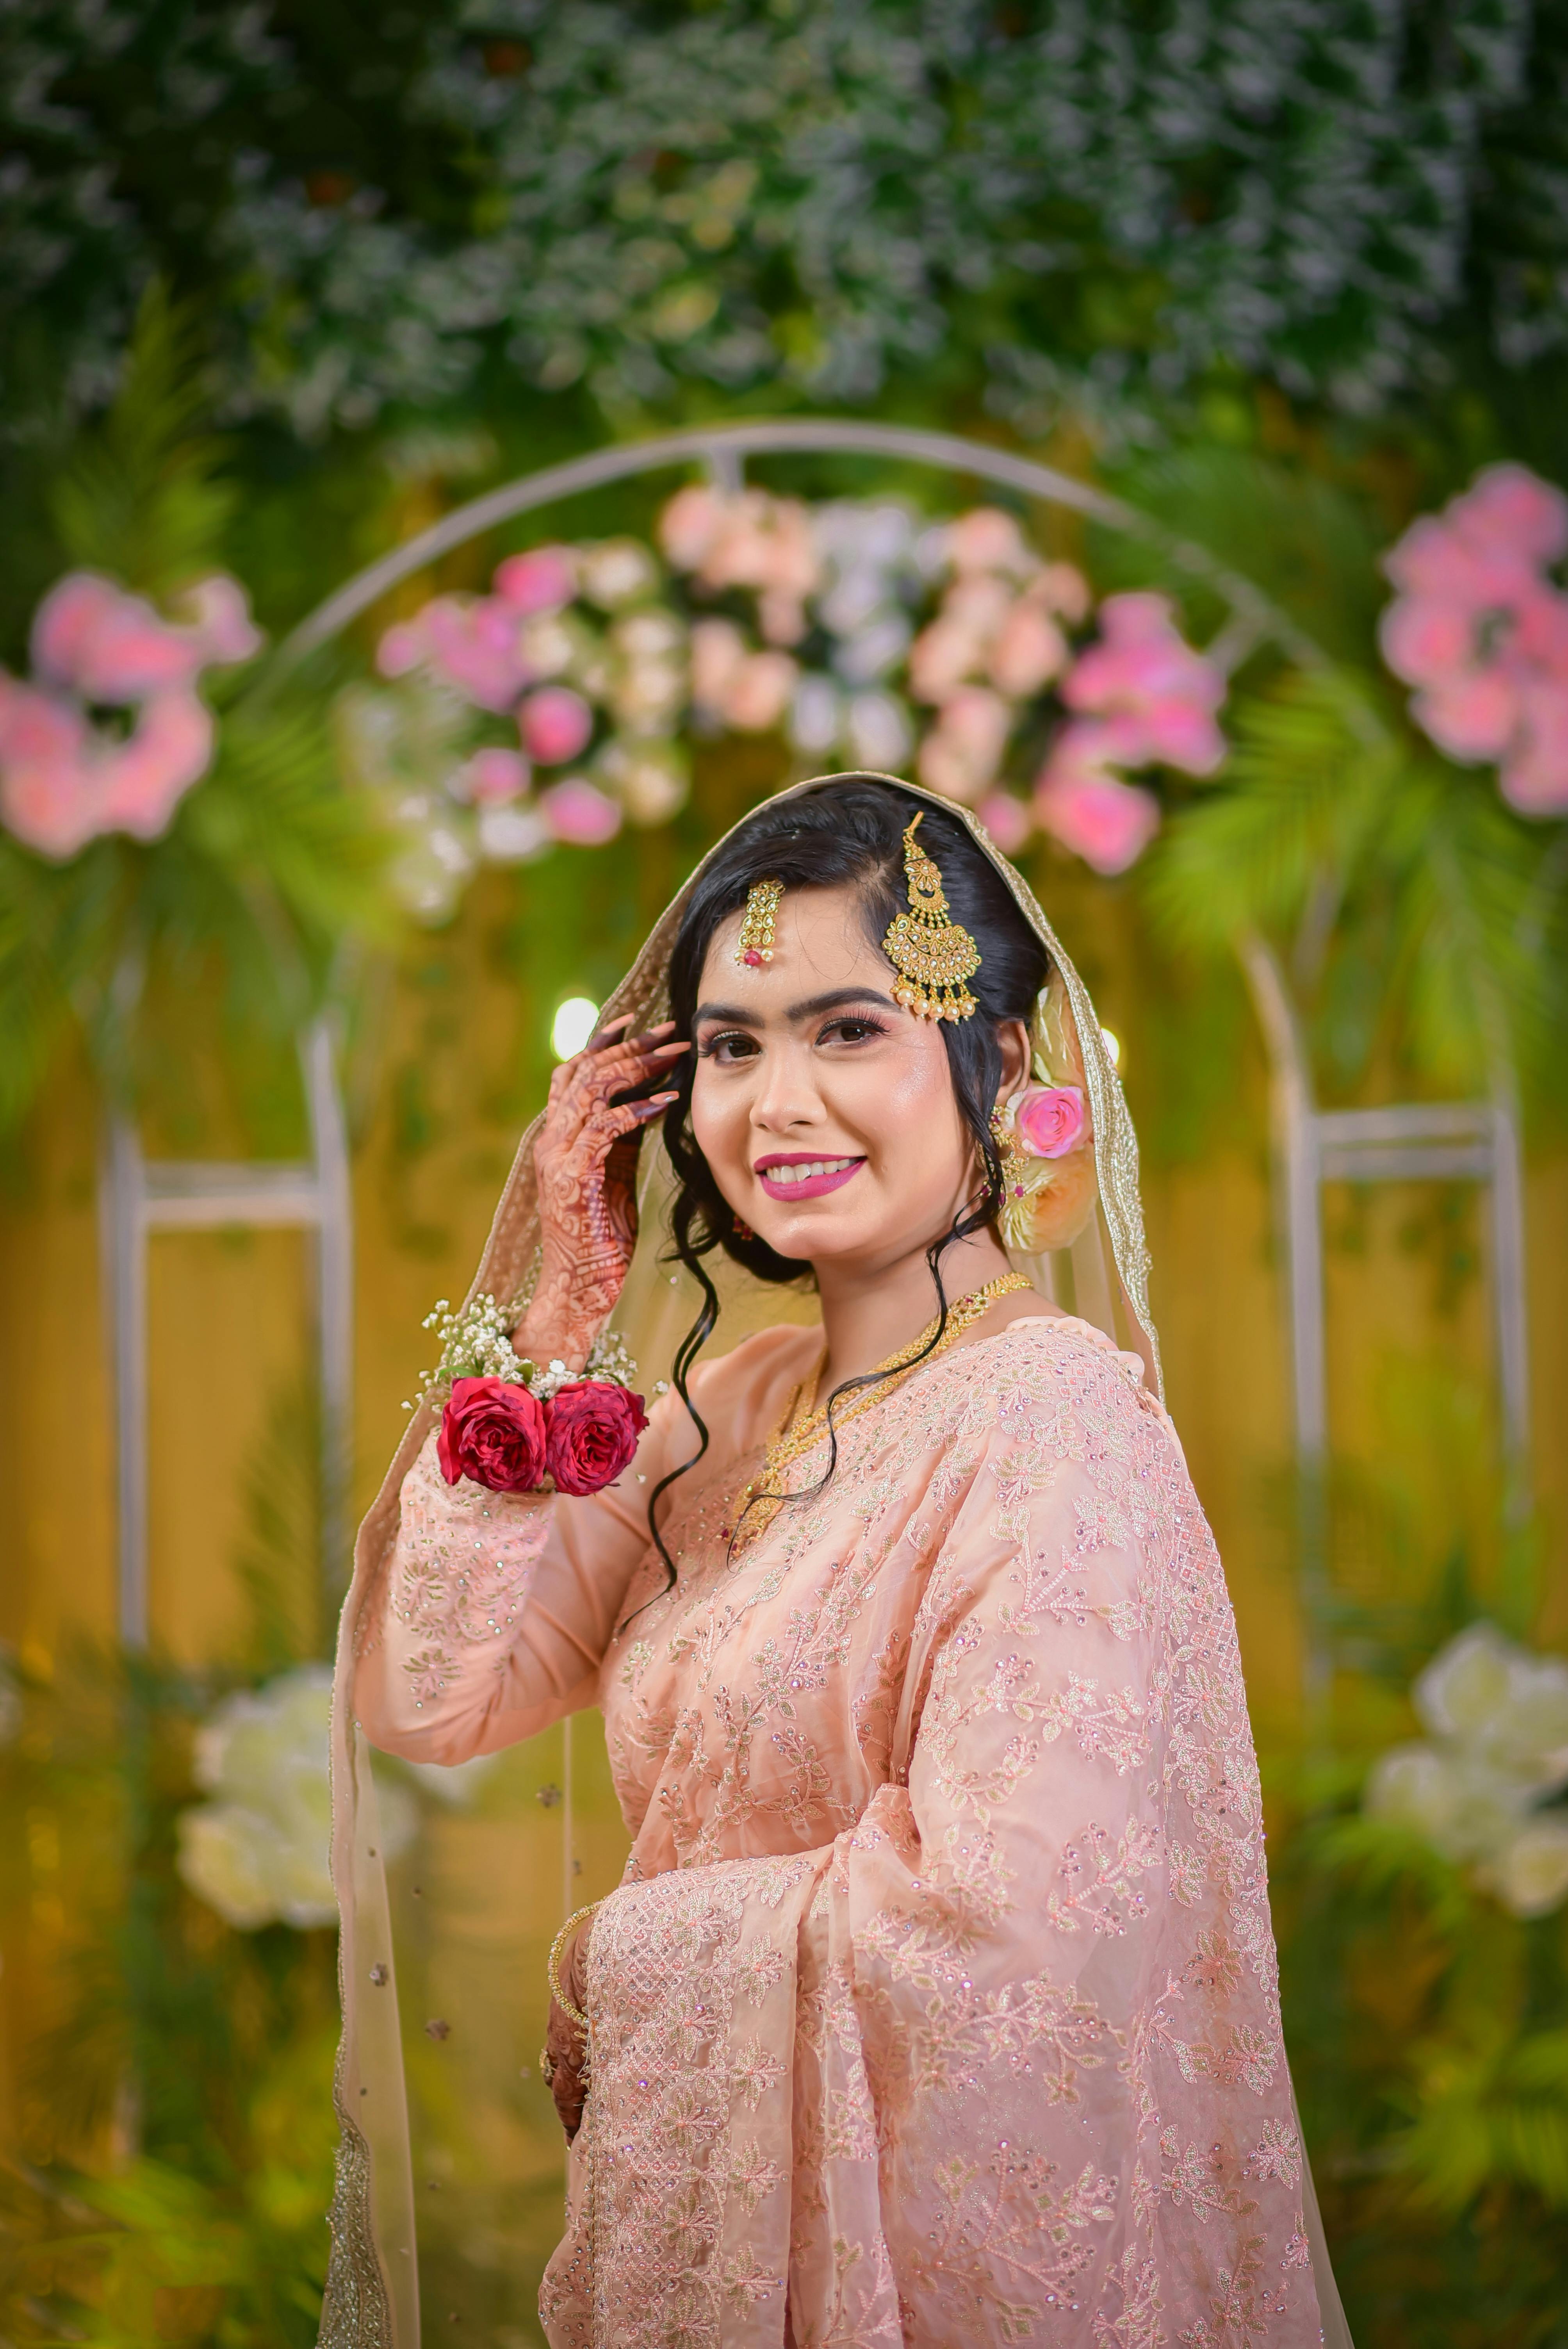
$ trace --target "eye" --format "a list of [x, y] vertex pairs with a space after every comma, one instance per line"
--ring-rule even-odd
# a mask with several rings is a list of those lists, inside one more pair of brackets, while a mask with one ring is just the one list
[[755, 1039], [742, 1030], [727, 1030], [707, 1035], [701, 1040], [698, 1048], [699, 1057], [706, 1060], [715, 1060], [722, 1065], [727, 1065], [754, 1057], [759, 1049]]
[[847, 1013], [839, 1015], [826, 1024], [819, 1036], [819, 1043], [841, 1043], [855, 1045], [887, 1033], [885, 1023], [872, 1014]]

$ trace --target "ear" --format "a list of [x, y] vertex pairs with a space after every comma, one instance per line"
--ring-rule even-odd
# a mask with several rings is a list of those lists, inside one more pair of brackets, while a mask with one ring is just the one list
[[1001, 1061], [1001, 1073], [998, 1091], [998, 1101], [1008, 1101], [1028, 1082], [1031, 1071], [1031, 1050], [1027, 1028], [1021, 1019], [998, 1021], [995, 1032]]

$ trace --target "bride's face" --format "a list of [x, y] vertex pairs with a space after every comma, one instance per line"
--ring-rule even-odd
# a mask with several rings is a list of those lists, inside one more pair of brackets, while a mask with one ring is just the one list
[[[981, 1180], [974, 1139], [960, 1115], [939, 1023], [910, 1013], [892, 1000], [893, 972], [868, 937], [856, 893], [841, 888], [786, 891], [776, 920], [773, 960], [760, 967], [737, 964], [739, 912], [717, 929], [704, 967], [694, 1028], [693, 1132], [727, 1203], [774, 1250], [788, 1258], [877, 1268], [923, 1248], [947, 1230]], [[1023, 1027], [1004, 1035], [1005, 1092], [1019, 1080], [1026, 1049]]]

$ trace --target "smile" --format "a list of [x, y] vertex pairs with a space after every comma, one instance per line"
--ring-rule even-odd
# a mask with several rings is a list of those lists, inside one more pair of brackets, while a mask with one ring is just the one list
[[764, 1191], [770, 1198], [796, 1200], [817, 1197], [843, 1186], [866, 1162], [861, 1157], [827, 1157], [817, 1159], [794, 1157], [775, 1159], [760, 1163], [754, 1170]]

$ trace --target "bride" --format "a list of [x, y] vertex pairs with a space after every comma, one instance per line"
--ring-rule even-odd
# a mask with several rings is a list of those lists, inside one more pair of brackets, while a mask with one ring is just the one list
[[[1223, 1575], [1159, 1393], [1130, 1126], [1087, 994], [1023, 883], [965, 812], [893, 780], [851, 775], [796, 788], [753, 812], [711, 853], [660, 925], [595, 1043], [561, 1069], [504, 1198], [476, 1289], [528, 1299], [515, 1353], [578, 1374], [612, 1316], [629, 1333], [681, 1267], [704, 1300], [624, 1470], [586, 1497], [537, 1475], [476, 1481], [452, 1419], [418, 1418], [363, 1536], [339, 1666], [336, 1877], [345, 1899], [344, 2147], [324, 2340], [366, 2344], [406, 2337], [367, 2104], [378, 1927], [358, 1739], [416, 1762], [459, 1763], [598, 1704], [632, 1847], [623, 1883], [557, 1941], [547, 2067], [572, 2150], [568, 2230], [546, 2273], [541, 2316], [553, 2349], [919, 2349], [1037, 2342], [1094, 2349], [1347, 2341], [1317, 2224], [1283, 2046], [1255, 1762]], [[668, 1205], [636, 1226], [634, 1137], [660, 1127]], [[810, 1286], [820, 1323], [758, 1325], [757, 1299]], [[752, 1335], [696, 1360], [715, 1325], [748, 1310]]]

